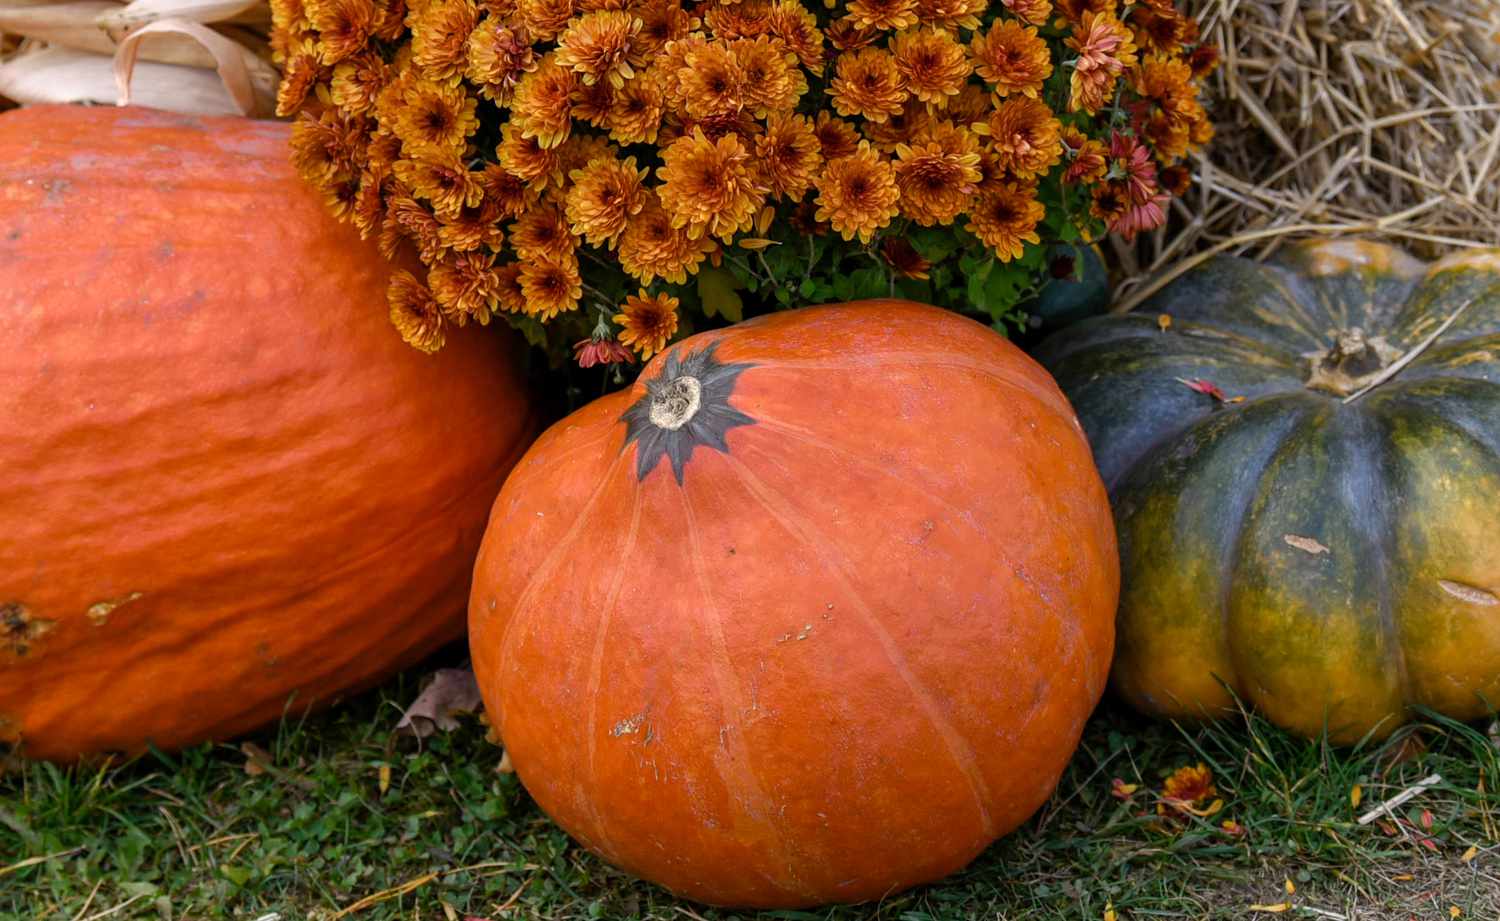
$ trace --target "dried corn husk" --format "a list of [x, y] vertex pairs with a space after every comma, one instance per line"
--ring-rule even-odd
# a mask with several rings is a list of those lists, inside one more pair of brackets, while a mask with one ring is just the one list
[[203, 23], [234, 21], [244, 18], [254, 22], [269, 21], [269, 9], [263, 0], [134, 0], [127, 4], [110, 3], [111, 10], [98, 16], [100, 26], [112, 29], [126, 30], [148, 23], [164, 19], [184, 20]]
[[273, 115], [278, 78], [266, 39], [270, 12], [265, 0], [67, 0], [0, 0], [0, 108], [7, 99], [23, 104], [62, 102], [131, 103], [197, 114], [240, 114], [267, 117]]
[[[128, 30], [100, 26], [100, 14], [121, 9], [120, 4], [108, 0], [80, 0], [76, 2], [15, 8], [0, 6], [0, 30], [51, 45], [113, 56], [120, 40]], [[146, 44], [139, 55], [144, 60], [198, 67], [215, 68], [217, 61], [198, 40], [182, 35], [161, 35]], [[246, 66], [271, 74], [270, 64], [253, 61], [270, 56], [264, 40], [244, 28], [230, 27], [221, 30], [239, 46], [247, 57]]]
[[[51, 103], [87, 102], [113, 104], [117, 98], [113, 59], [109, 56], [57, 47], [49, 47], [25, 51], [0, 64], [0, 93], [24, 105]], [[135, 68], [132, 99], [135, 104], [191, 114], [240, 115], [238, 107], [215, 72], [208, 69], [141, 61]]]

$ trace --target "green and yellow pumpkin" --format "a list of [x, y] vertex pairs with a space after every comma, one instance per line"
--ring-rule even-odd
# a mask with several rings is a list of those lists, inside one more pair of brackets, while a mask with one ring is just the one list
[[1048, 340], [1038, 352], [1076, 407], [1113, 500], [1124, 568], [1113, 684], [1128, 701], [1149, 714], [1175, 718], [1222, 714], [1237, 696], [1289, 730], [1342, 743], [1386, 735], [1420, 705], [1463, 720], [1481, 717], [1500, 703], [1500, 251], [1466, 252], [1428, 266], [1394, 248], [1367, 242], [1312, 242], [1293, 247], [1265, 264], [1223, 256], [1177, 279], [1133, 314], [1091, 319]]

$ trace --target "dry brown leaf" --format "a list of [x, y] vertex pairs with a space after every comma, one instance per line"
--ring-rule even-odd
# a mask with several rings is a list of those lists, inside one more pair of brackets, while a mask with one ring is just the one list
[[482, 708], [482, 700], [471, 668], [458, 669], [440, 669], [435, 672], [431, 681], [401, 717], [395, 732], [423, 739], [437, 731], [451, 732], [461, 725], [454, 715], [476, 712]]

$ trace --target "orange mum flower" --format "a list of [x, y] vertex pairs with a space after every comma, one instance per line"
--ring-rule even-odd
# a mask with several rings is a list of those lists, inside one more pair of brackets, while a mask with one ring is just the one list
[[1118, 0], [1055, 0], [1054, 5], [1067, 24], [1078, 25], [1086, 13], [1101, 13], [1106, 12], [1113, 15], [1118, 7]]
[[484, 204], [493, 208], [500, 219], [510, 219], [518, 217], [536, 202], [540, 194], [524, 180], [507, 171], [499, 164], [489, 164], [481, 171], [478, 180], [484, 191]]
[[1192, 72], [1189, 64], [1181, 60], [1152, 56], [1143, 60], [1135, 73], [1133, 88], [1142, 99], [1131, 106], [1135, 113], [1137, 130], [1150, 141], [1157, 155], [1165, 162], [1185, 156], [1191, 144], [1191, 129], [1195, 122], [1206, 119], [1206, 115], [1196, 97], [1198, 92], [1192, 82]]
[[772, 195], [795, 201], [801, 199], [812, 185], [813, 178], [823, 162], [819, 138], [811, 120], [801, 115], [772, 115], [767, 123], [765, 133], [755, 139], [755, 149], [762, 175]]
[[500, 105], [508, 105], [513, 97], [515, 86], [523, 74], [535, 69], [537, 59], [528, 39], [499, 20], [486, 17], [471, 35], [468, 43], [465, 74], [477, 88], [481, 96]]
[[496, 156], [501, 166], [508, 172], [525, 181], [534, 188], [544, 188], [550, 183], [562, 184], [562, 174], [560, 162], [556, 151], [543, 148], [537, 138], [525, 136], [519, 126], [513, 122], [508, 122], [501, 127], [501, 141], [496, 150]]
[[408, 86], [403, 95], [403, 106], [392, 128], [409, 154], [440, 157], [446, 154], [458, 154], [463, 151], [467, 138], [477, 129], [476, 100], [460, 85], [446, 85], [419, 80]]
[[653, 81], [645, 79], [628, 80], [614, 97], [605, 121], [612, 139], [621, 143], [652, 143], [656, 140], [663, 114], [663, 97], [661, 91]]
[[890, 52], [875, 48], [863, 48], [856, 51], [840, 55], [836, 65], [836, 75], [830, 83], [828, 91], [833, 97], [835, 109], [841, 116], [859, 115], [872, 122], [882, 122], [900, 110], [908, 95], [894, 57]]
[[1183, 813], [1212, 814], [1208, 811], [1195, 808], [1200, 803], [1206, 803], [1217, 795], [1211, 771], [1203, 762], [1193, 766], [1179, 768], [1165, 781], [1162, 797], [1163, 802], [1158, 804], [1157, 810], [1159, 814], [1166, 814], [1169, 810]]
[[406, 29], [405, 19], [407, 12], [405, 0], [375, 0], [376, 12], [374, 37], [390, 43], [396, 43]]
[[1052, 8], [1052, 0], [1003, 0], [1004, 6], [1014, 14], [1032, 25], [1039, 26], [1045, 25]]
[[618, 150], [604, 137], [595, 135], [575, 134], [557, 149], [562, 173], [565, 176], [588, 165], [593, 160], [600, 157], [613, 158], [618, 154]]
[[858, 132], [851, 123], [835, 117], [825, 110], [818, 113], [814, 129], [820, 145], [820, 151], [824, 160], [831, 160], [852, 155], [858, 148], [861, 139]]
[[778, 0], [771, 8], [767, 22], [767, 31], [782, 41], [804, 66], [813, 71], [821, 71], [825, 58], [823, 34], [814, 15], [796, 0]]
[[934, 118], [925, 104], [915, 100], [909, 100], [902, 110], [881, 123], [867, 123], [863, 125], [864, 135], [876, 149], [887, 154], [893, 154], [897, 145], [911, 141], [914, 137], [934, 124]]
[[599, 81], [590, 85], [580, 84], [576, 87], [573, 95], [571, 116], [574, 120], [582, 121], [599, 128], [605, 127], [609, 112], [613, 105], [615, 90], [608, 81]]
[[1185, 165], [1177, 164], [1162, 168], [1158, 174], [1158, 180], [1162, 188], [1173, 196], [1180, 197], [1186, 194], [1190, 190], [1192, 178], [1191, 172]]
[[465, 252], [449, 254], [430, 268], [428, 279], [432, 294], [448, 320], [461, 327], [471, 319], [483, 325], [488, 323], [499, 295], [499, 281], [494, 266], [494, 255], [489, 253]]
[[443, 248], [440, 223], [428, 208], [407, 195], [397, 195], [390, 200], [386, 223], [382, 229], [382, 252], [390, 259], [395, 247], [393, 242], [389, 247], [390, 238], [403, 238], [412, 242], [416, 247], [423, 262], [431, 263], [439, 257]]
[[536, 40], [544, 42], [554, 40], [562, 31], [575, 14], [575, 6], [573, 0], [517, 0], [517, 14], [527, 33]]
[[431, 353], [441, 348], [445, 340], [443, 315], [440, 307], [430, 291], [407, 270], [398, 270], [391, 276], [387, 291], [390, 319], [406, 343], [424, 352]]
[[543, 258], [528, 259], [522, 262], [519, 281], [524, 300], [523, 311], [544, 321], [548, 320], [560, 313], [575, 309], [582, 297], [582, 284], [575, 257], [565, 261], [555, 261]]
[[496, 268], [496, 299], [499, 309], [509, 313], [524, 313], [526, 300], [520, 284], [521, 262], [512, 261]]
[[991, 95], [981, 87], [972, 83], [966, 83], [957, 95], [951, 98], [943, 114], [957, 124], [966, 126], [986, 120], [992, 109]]
[[1075, 128], [1069, 127], [1062, 130], [1061, 137], [1068, 164], [1063, 176], [1063, 181], [1072, 184], [1091, 184], [1097, 182], [1103, 178], [1108, 168], [1107, 160], [1108, 148], [1100, 141], [1091, 139]]
[[624, 230], [628, 217], [639, 212], [643, 205], [642, 182], [648, 173], [646, 169], [636, 170], [634, 157], [621, 161], [611, 156], [601, 156], [591, 161], [584, 168], [570, 172], [573, 185], [568, 189], [565, 200], [566, 214], [573, 232], [592, 245], [603, 245], [613, 249]]
[[916, 10], [917, 0], [852, 0], [847, 7], [846, 18], [858, 28], [870, 28], [893, 31], [906, 28], [916, 24], [917, 20]]
[[900, 236], [888, 235], [882, 238], [879, 245], [880, 254], [896, 274], [903, 278], [922, 280], [929, 280], [931, 263], [920, 255], [910, 242]]
[[741, 65], [745, 79], [744, 95], [746, 104], [758, 118], [766, 118], [770, 113], [791, 111], [807, 89], [807, 82], [796, 65], [797, 59], [781, 42], [763, 36], [754, 40], [739, 39], [730, 43], [729, 48]]
[[1111, 13], [1085, 12], [1077, 30], [1066, 39], [1067, 46], [1078, 53], [1071, 80], [1070, 111], [1084, 111], [1095, 115], [1111, 97], [1119, 75], [1136, 62], [1135, 47], [1129, 30]]
[[359, 199], [359, 184], [357, 176], [341, 173], [323, 182], [320, 187], [325, 206], [337, 220], [351, 220]]
[[1021, 96], [1006, 100], [993, 112], [987, 124], [979, 127], [988, 132], [993, 150], [1003, 167], [1020, 178], [1031, 178], [1044, 174], [1062, 159], [1062, 146], [1060, 138], [1061, 124], [1044, 102], [1029, 97]]
[[317, 46], [319, 58], [323, 64], [331, 65], [352, 57], [364, 50], [373, 34], [377, 10], [371, 0], [317, 0], [308, 6], [311, 22], [318, 33]]
[[854, 154], [829, 161], [823, 175], [816, 181], [818, 190], [816, 220], [825, 221], [846, 240], [858, 239], [867, 244], [877, 230], [887, 225], [897, 214], [900, 195], [892, 165], [865, 141]]
[[917, 0], [916, 14], [922, 24], [950, 31], [961, 29], [978, 30], [981, 24], [979, 17], [987, 7], [987, 0]]
[[685, 283], [689, 273], [694, 273], [707, 254], [718, 247], [707, 235], [692, 239], [685, 227], [675, 227], [655, 192], [647, 189], [643, 195], [643, 207], [628, 222], [619, 244], [618, 255], [622, 268], [643, 285], [649, 285], [658, 277], [677, 284]]
[[309, 40], [301, 45], [289, 56], [277, 89], [276, 115], [283, 117], [289, 116], [298, 112], [315, 86], [327, 77], [328, 68], [321, 63], [315, 49], [315, 43]]
[[478, 21], [478, 11], [471, 0], [431, 0], [414, 20], [412, 31], [412, 61], [427, 79], [457, 85], [461, 79], [467, 64], [467, 42]]
[[483, 196], [483, 189], [464, 163], [453, 154], [442, 156], [425, 156], [400, 160], [394, 166], [395, 175], [417, 198], [426, 199], [440, 217], [449, 218], [456, 216], [463, 207], [477, 205]]
[[299, 175], [309, 182], [320, 184], [339, 174], [348, 174], [354, 170], [354, 158], [350, 139], [336, 113], [326, 111], [320, 118], [304, 111], [293, 124], [290, 137], [291, 160]]
[[678, 329], [678, 300], [664, 293], [650, 295], [643, 289], [636, 295], [627, 297], [621, 312], [612, 318], [622, 327], [618, 339], [635, 349], [644, 361], [663, 349]]
[[334, 66], [330, 90], [330, 96], [334, 104], [351, 115], [366, 115], [373, 112], [377, 98], [389, 75], [389, 67], [375, 52], [365, 51]]
[[980, 181], [978, 143], [967, 130], [950, 126], [946, 129], [927, 132], [923, 139], [911, 145], [902, 144], [896, 147], [895, 180], [899, 190], [901, 212], [924, 226], [949, 223], [967, 207]]
[[512, 246], [527, 261], [549, 261], [561, 263], [576, 259], [578, 239], [574, 234], [563, 210], [554, 204], [544, 203], [530, 209], [513, 225], [510, 238]]
[[706, 44], [686, 50], [683, 66], [676, 71], [678, 90], [684, 109], [689, 116], [697, 119], [737, 112], [745, 105], [746, 74], [737, 56], [724, 44]]
[[1054, 72], [1051, 56], [1046, 42], [1038, 36], [1036, 29], [1012, 20], [995, 21], [988, 33], [974, 35], [970, 48], [974, 58], [976, 73], [994, 87], [995, 94], [1003, 98], [1016, 93], [1036, 98], [1047, 78]]
[[770, 6], [762, 0], [747, 0], [743, 2], [706, 4], [703, 21], [716, 39], [725, 40], [757, 38], [767, 32], [770, 14]]
[[573, 71], [559, 63], [555, 55], [548, 55], [537, 65], [536, 69], [525, 74], [519, 79], [513, 96], [511, 114], [512, 120], [521, 126], [523, 136], [536, 138], [542, 148], [552, 148], [562, 143], [571, 131], [571, 100], [576, 81]]
[[361, 174], [351, 217], [351, 221], [359, 232], [361, 239], [367, 239], [376, 233], [386, 213], [384, 181], [368, 171]]
[[713, 142], [699, 129], [695, 129], [693, 133], [677, 139], [662, 154], [663, 165], [656, 173], [662, 181], [660, 196], [675, 226], [689, 228], [689, 236], [696, 237], [705, 232], [721, 240], [729, 240], [736, 231], [748, 229], [764, 198], [764, 190], [757, 187], [748, 150], [737, 135], [729, 134]]
[[642, 27], [642, 21], [632, 14], [621, 10], [606, 10], [588, 13], [573, 20], [558, 39], [557, 58], [559, 65], [570, 68], [579, 74], [582, 83], [589, 85], [603, 81], [616, 88], [635, 75], [634, 65], [642, 62], [634, 42]]
[[1161, 54], [1173, 54], [1180, 49], [1187, 30], [1187, 20], [1171, 6], [1161, 10], [1154, 10], [1147, 6], [1141, 6], [1130, 13], [1130, 25], [1136, 44], [1139, 49]]
[[463, 207], [456, 215], [440, 222], [439, 239], [445, 248], [458, 252], [473, 251], [485, 246], [497, 250], [503, 242], [504, 235], [499, 223], [500, 219], [500, 208], [486, 196], [478, 205]]
[[891, 40], [890, 51], [910, 93], [921, 101], [940, 107], [945, 106], [951, 97], [957, 95], [967, 80], [971, 67], [962, 45], [947, 31], [928, 28], [903, 31]]
[[686, 37], [692, 29], [693, 20], [690, 14], [682, 8], [679, 0], [649, 0], [634, 10], [643, 26], [635, 39], [644, 60], [650, 60], [663, 51], [668, 42]]
[[1026, 243], [1039, 243], [1040, 239], [1035, 229], [1045, 214], [1045, 208], [1036, 197], [1034, 187], [1020, 183], [1008, 182], [987, 188], [970, 212], [966, 228], [993, 250], [1000, 261], [1009, 262], [1022, 255]]

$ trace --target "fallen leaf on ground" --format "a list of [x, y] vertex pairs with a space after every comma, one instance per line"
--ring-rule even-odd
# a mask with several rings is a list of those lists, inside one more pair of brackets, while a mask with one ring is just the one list
[[1461, 857], [1461, 862], [1466, 863], [1472, 862], [1479, 852], [1477, 846], [1471, 845], [1463, 854]]
[[391, 782], [391, 765], [381, 764], [378, 770], [378, 789], [380, 794], [383, 795], [388, 792]]
[[1120, 778], [1113, 778], [1111, 786], [1111, 795], [1115, 798], [1122, 800], [1128, 800], [1136, 791], [1139, 785], [1126, 783]]
[[1271, 904], [1253, 904], [1248, 907], [1248, 910], [1253, 912], [1280, 913], [1288, 911], [1293, 906], [1288, 902], [1282, 902]]
[[1357, 808], [1362, 800], [1362, 785], [1356, 784], [1350, 789], [1349, 797], [1350, 803], [1352, 808]]
[[472, 713], [481, 708], [482, 702], [472, 669], [439, 669], [434, 674], [432, 680], [405, 712], [396, 726], [396, 732], [423, 739], [437, 731], [451, 732], [460, 726], [455, 714]]
[[242, 742], [239, 749], [247, 757], [244, 766], [244, 772], [249, 776], [261, 776], [267, 773], [272, 764], [272, 757], [265, 749], [252, 742]]

